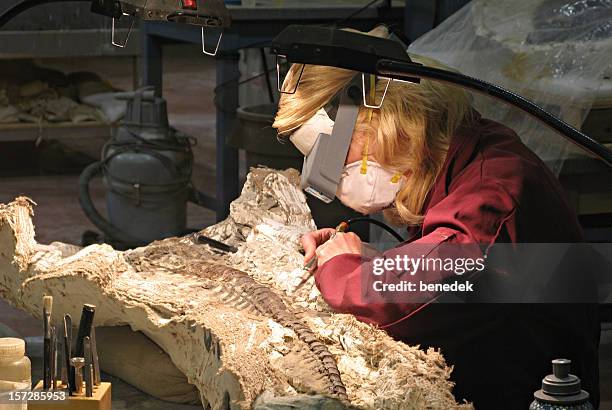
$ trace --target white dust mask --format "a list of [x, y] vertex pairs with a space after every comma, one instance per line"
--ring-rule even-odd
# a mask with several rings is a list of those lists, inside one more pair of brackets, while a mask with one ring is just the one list
[[320, 110], [301, 126], [292, 133], [290, 140], [303, 155], [306, 156], [310, 153], [320, 133], [331, 134], [334, 126], [334, 121], [330, 119], [326, 111], [322, 107]]
[[389, 207], [394, 201], [405, 180], [403, 175], [385, 169], [379, 164], [372, 161], [358, 161], [346, 165], [336, 195], [343, 204], [365, 215], [374, 213]]

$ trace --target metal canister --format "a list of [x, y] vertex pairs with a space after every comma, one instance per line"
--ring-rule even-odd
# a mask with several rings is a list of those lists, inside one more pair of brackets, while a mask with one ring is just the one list
[[144, 88], [131, 93], [126, 93], [124, 97], [127, 101], [127, 111], [122, 125], [113, 139], [105, 145], [102, 156], [104, 183], [107, 189], [106, 200], [109, 219], [112, 224], [129, 234], [143, 244], [167, 237], [185, 233], [187, 220], [186, 212], [190, 189], [193, 157], [189, 140], [169, 127], [165, 100], [155, 94], [154, 89]]
[[593, 410], [593, 407], [589, 401], [589, 393], [581, 389], [581, 381], [577, 376], [570, 374], [571, 366], [571, 361], [566, 359], [556, 359], [552, 361], [553, 373], [546, 376], [542, 381], [542, 388], [534, 393], [534, 399], [529, 408], [531, 410]]
[[[89, 165], [81, 174], [79, 196], [80, 202], [87, 216], [106, 236], [106, 240], [118, 247], [140, 246], [155, 240], [185, 234], [187, 218], [186, 213], [188, 201], [194, 192], [191, 183], [193, 156], [189, 139], [169, 126], [165, 100], [157, 95], [154, 88], [146, 87], [130, 93], [124, 93], [116, 97], [127, 100], [127, 108], [125, 117], [115, 136], [105, 144], [101, 161]], [[94, 207], [89, 191], [89, 184], [92, 178], [102, 173], [106, 191], [108, 219], [104, 218]]]

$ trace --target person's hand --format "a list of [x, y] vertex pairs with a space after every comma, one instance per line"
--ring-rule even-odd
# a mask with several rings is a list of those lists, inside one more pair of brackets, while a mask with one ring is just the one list
[[358, 235], [352, 232], [346, 233], [338, 232], [335, 236], [327, 241], [323, 246], [319, 246], [316, 251], [318, 261], [317, 262], [317, 266], [322, 266], [325, 262], [338, 255], [345, 254], [355, 254], [360, 255], [361, 251], [362, 243]]
[[[310, 272], [313, 272], [326, 261], [339, 254], [347, 253], [360, 254], [362, 244], [360, 239], [355, 233], [341, 233], [332, 228], [326, 228], [308, 233], [302, 236], [300, 241], [305, 252], [304, 263]], [[316, 260], [312, 259], [316, 256]], [[333, 239], [329, 239], [333, 236]]]
[[306, 234], [301, 237], [300, 242], [305, 252], [304, 263], [305, 269], [308, 265], [308, 271], [313, 272], [317, 267], [317, 262], [312, 260], [316, 255], [317, 248], [329, 240], [329, 239], [335, 232], [335, 228], [323, 228]]

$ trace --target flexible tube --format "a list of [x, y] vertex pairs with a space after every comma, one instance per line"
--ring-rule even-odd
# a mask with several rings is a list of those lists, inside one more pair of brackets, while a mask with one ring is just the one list
[[92, 178], [101, 173], [103, 166], [102, 162], [95, 162], [86, 167], [81, 174], [79, 180], [79, 201], [82, 208], [89, 220], [106, 235], [109, 237], [122, 242], [127, 245], [136, 245], [143, 242], [135, 238], [121, 230], [105, 219], [96, 209], [91, 198], [89, 190], [89, 185]]
[[356, 217], [350, 219], [346, 221], [349, 226], [355, 223], [363, 222], [375, 224], [383, 229], [393, 236], [396, 239], [400, 242], [403, 242], [404, 240], [396, 231], [389, 226], [383, 222], [369, 217]]

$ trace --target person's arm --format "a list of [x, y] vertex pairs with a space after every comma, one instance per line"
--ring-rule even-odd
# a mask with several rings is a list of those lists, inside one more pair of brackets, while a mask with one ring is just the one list
[[[493, 244], [506, 223], [513, 218], [515, 208], [514, 203], [508, 194], [496, 183], [485, 185], [480, 181], [467, 178], [466, 183], [458, 185], [447, 197], [427, 211], [423, 225], [423, 236], [417, 240], [403, 244], [384, 253], [384, 258], [404, 257], [419, 258], [425, 253], [428, 258], [451, 258], [462, 257], [477, 258], [482, 257], [481, 245]], [[381, 299], [375, 296], [365, 298], [362, 288], [371, 289], [371, 280], [378, 280], [384, 283], [396, 282], [409, 273], [391, 269], [376, 277], [371, 276], [373, 261], [363, 261], [360, 254], [346, 252], [351, 246], [340, 246], [339, 252], [326, 258], [315, 274], [315, 281], [325, 300], [336, 311], [355, 315], [358, 319], [384, 327], [403, 319], [438, 295], [433, 293], [428, 295], [420, 292], [402, 294], [402, 300], [395, 303], [381, 303]], [[454, 272], [435, 272], [418, 269], [408, 278], [413, 282], [439, 283], [452, 277]], [[333, 241], [347, 242], [347, 236], [337, 236], [324, 246], [333, 254]], [[362, 283], [362, 278], [367, 278], [368, 283]]]

